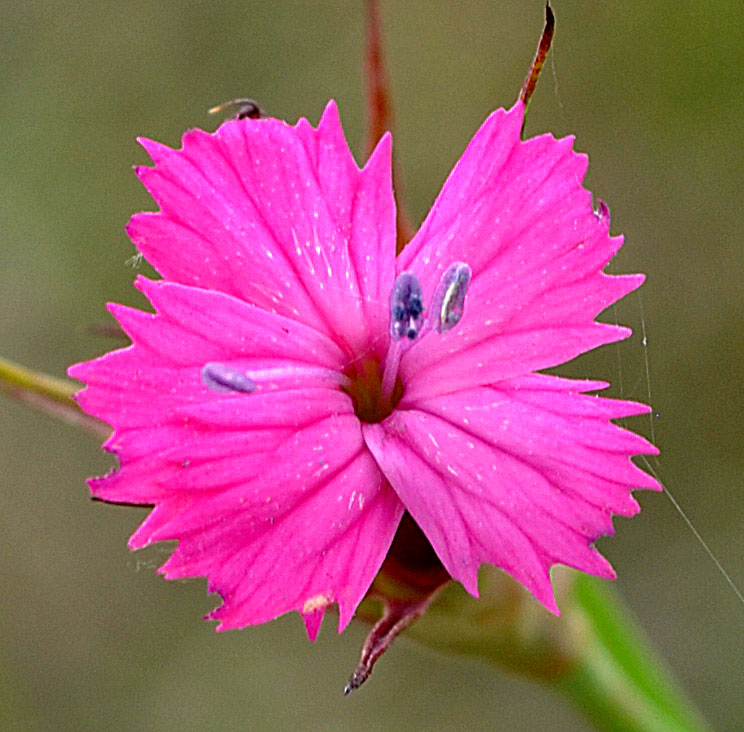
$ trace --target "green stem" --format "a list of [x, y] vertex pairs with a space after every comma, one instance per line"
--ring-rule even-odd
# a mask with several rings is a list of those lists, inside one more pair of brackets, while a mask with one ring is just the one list
[[710, 728], [695, 710], [635, 623], [630, 618], [618, 595], [607, 581], [578, 573], [554, 570], [553, 575], [563, 615], [555, 618], [540, 606], [514, 581], [505, 574], [490, 568], [481, 570], [481, 599], [472, 598], [458, 585], [451, 583], [423, 617], [406, 632], [408, 636], [436, 649], [482, 659], [494, 667], [511, 671], [553, 688], [603, 732], [709, 732]]
[[75, 426], [80, 427], [98, 436], [107, 437], [112, 430], [102, 422], [83, 413], [72, 396], [80, 389], [74, 382], [32, 371], [5, 359], [0, 358], [0, 389], [10, 396], [31, 406]]
[[554, 681], [556, 688], [602, 731], [609, 732], [702, 732], [710, 729], [682, 693], [661, 661], [655, 656], [641, 631], [625, 612], [616, 593], [605, 583], [585, 575], [579, 575], [576, 579], [574, 594], [579, 613], [585, 618], [586, 643], [571, 670]]

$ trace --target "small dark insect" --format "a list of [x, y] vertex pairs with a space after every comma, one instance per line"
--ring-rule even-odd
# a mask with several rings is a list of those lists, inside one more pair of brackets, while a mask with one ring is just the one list
[[214, 114], [233, 109], [238, 110], [234, 118], [239, 120], [248, 118], [253, 119], [259, 119], [265, 116], [258, 104], [255, 100], [248, 98], [240, 98], [225, 102], [208, 110], [210, 114]]

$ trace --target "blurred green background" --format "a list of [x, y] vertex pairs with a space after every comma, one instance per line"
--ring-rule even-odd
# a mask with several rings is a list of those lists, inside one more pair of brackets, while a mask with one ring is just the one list
[[[0, 728], [4, 730], [305, 730], [312, 732], [387, 730], [586, 730], [584, 723], [551, 692], [468, 661], [440, 657], [401, 638], [380, 664], [368, 686], [348, 699], [340, 694], [367, 630], [359, 624], [338, 637], [331, 617], [317, 644], [307, 642], [299, 616], [286, 617], [266, 626], [218, 635], [201, 617], [215, 605], [201, 581], [166, 583], [153, 570], [167, 558], [167, 546], [131, 555], [124, 544], [145, 512], [90, 502], [84, 479], [111, 464], [94, 439], [3, 398], [0, 402], [0, 564], [4, 590], [0, 598]], [[97, 355], [113, 345], [85, 328], [106, 319], [105, 301], [144, 304], [130, 284], [138, 272], [124, 227], [131, 213], [154, 207], [129, 167], [149, 160], [134, 139], [143, 134], [176, 146], [185, 128], [217, 126], [205, 110], [234, 96], [253, 95], [273, 117], [317, 119], [329, 97], [337, 98], [352, 147], [361, 153], [364, 119], [361, 73], [363, 18], [361, 2], [333, 2], [4, 0], [0, 41], [0, 352], [6, 357], [61, 376], [69, 363]], [[739, 0], [554, 1], [558, 25], [553, 53], [529, 110], [527, 133], [577, 134], [578, 148], [592, 155], [588, 184], [613, 210], [613, 230], [626, 233], [627, 243], [612, 270], [648, 272], [648, 285], [603, 317], [633, 325], [632, 340], [586, 356], [561, 372], [610, 379], [616, 396], [647, 399], [646, 356], [649, 360], [660, 474], [739, 585], [744, 585], [742, 409], [744, 219], [742, 133], [744, 129], [744, 16]], [[512, 104], [531, 60], [543, 22], [543, 0], [387, 1], [383, 6], [397, 115], [396, 146], [413, 215], [421, 220], [451, 166], [489, 110]], [[632, 521], [617, 519], [617, 537], [600, 543], [619, 573], [618, 585], [639, 622], [717, 730], [744, 730], [744, 611], [664, 495], [640, 494], [644, 512]], [[652, 420], [643, 418], [634, 425], [649, 435]]]

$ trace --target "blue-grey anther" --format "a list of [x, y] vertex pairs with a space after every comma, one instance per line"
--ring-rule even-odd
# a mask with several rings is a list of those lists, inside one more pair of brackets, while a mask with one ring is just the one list
[[411, 272], [403, 272], [397, 278], [393, 286], [391, 294], [391, 335], [394, 340], [399, 340], [405, 337], [412, 340], [418, 336], [424, 324], [424, 303], [422, 286], [416, 275]]
[[220, 393], [236, 392], [249, 394], [253, 392], [257, 389], [257, 384], [242, 371], [227, 365], [216, 362], [210, 362], [205, 365], [201, 373], [201, 377], [204, 384], [213, 391]]
[[434, 294], [431, 311], [432, 324], [439, 333], [443, 333], [457, 325], [463, 315], [465, 299], [472, 277], [472, 268], [464, 262], [453, 262], [442, 276]]

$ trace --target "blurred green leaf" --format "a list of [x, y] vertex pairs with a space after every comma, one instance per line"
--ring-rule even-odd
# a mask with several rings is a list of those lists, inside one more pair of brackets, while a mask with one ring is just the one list
[[574, 586], [576, 606], [586, 623], [585, 643], [572, 671], [556, 680], [556, 687], [601, 730], [608, 732], [703, 732], [710, 729], [686, 698], [659, 657], [651, 648], [642, 632], [631, 619], [619, 596], [607, 583], [587, 575], [578, 574]]
[[555, 689], [602, 732], [706, 732], [710, 729], [678, 686], [672, 676], [632, 619], [617, 592], [605, 581], [573, 571], [559, 570], [552, 572], [563, 614], [557, 618], [537, 604], [517, 582], [499, 570], [487, 566], [480, 571], [481, 598], [471, 598], [459, 585], [451, 584], [423, 617], [406, 632], [409, 636], [426, 645], [449, 653], [480, 658], [496, 668], [505, 669]]

